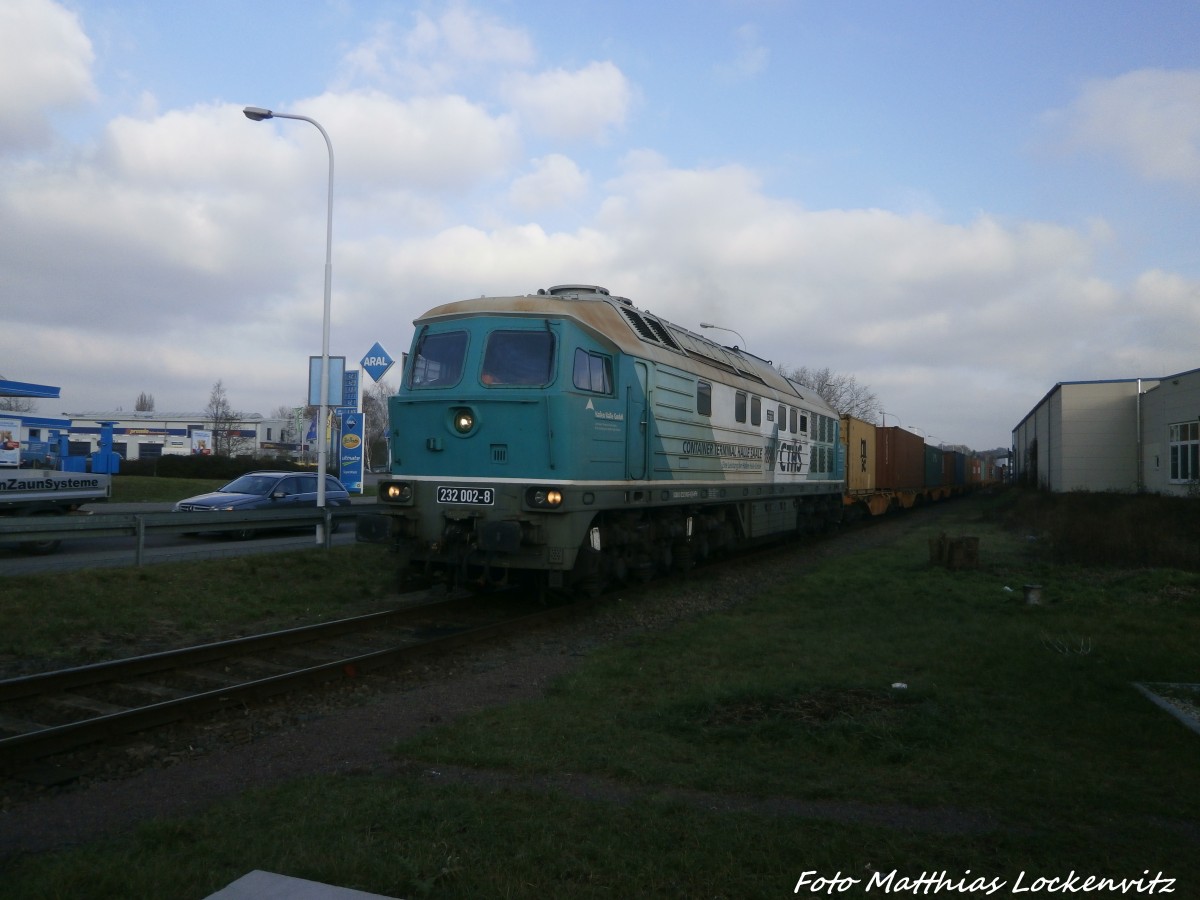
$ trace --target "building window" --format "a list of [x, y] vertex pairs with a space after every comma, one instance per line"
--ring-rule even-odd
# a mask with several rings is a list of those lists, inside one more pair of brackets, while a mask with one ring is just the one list
[[697, 385], [697, 413], [703, 416], [711, 416], [712, 412], [712, 387], [709, 382], [699, 381]]
[[1200, 422], [1185, 422], [1169, 425], [1170, 482], [1178, 483], [1200, 481]]

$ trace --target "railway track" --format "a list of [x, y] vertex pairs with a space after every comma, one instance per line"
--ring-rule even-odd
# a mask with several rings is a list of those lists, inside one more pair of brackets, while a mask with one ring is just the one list
[[[455, 597], [435, 602], [415, 603], [389, 611], [261, 635], [0, 681], [0, 776], [20, 776], [22, 767], [47, 757], [257, 701], [319, 683], [355, 676], [386, 666], [395, 666], [575, 616], [607, 600], [610, 593], [546, 609], [511, 593]], [[704, 567], [709, 579], [724, 566], [761, 566], [778, 554], [791, 553], [795, 544], [769, 544], [733, 557], [710, 560]], [[654, 587], [652, 583], [616, 589], [626, 595]]]
[[284, 693], [437, 654], [570, 617], [591, 606], [586, 602], [548, 608], [537, 608], [492, 594], [485, 603], [474, 597], [458, 597], [304, 627], [0, 681], [0, 773], [19, 776], [21, 768], [46, 757]]

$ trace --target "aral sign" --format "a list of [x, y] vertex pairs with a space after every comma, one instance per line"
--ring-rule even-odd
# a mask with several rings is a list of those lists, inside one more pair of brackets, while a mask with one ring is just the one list
[[360, 362], [362, 369], [368, 373], [374, 381], [378, 382], [394, 363], [394, 360], [377, 341]]

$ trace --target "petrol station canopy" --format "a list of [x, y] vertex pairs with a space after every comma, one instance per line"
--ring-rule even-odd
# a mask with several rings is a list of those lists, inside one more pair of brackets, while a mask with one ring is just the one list
[[59, 399], [61, 388], [54, 386], [27, 383], [0, 379], [0, 396], [9, 397], [44, 399]]

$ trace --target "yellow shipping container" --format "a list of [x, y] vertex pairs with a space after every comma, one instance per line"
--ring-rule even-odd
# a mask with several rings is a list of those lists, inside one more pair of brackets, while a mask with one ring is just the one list
[[842, 426], [841, 431], [845, 451], [846, 485], [847, 494], [851, 497], [873, 493], [876, 489], [876, 426], [872, 423], [867, 422], [845, 414], [841, 419]]

